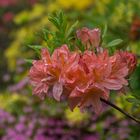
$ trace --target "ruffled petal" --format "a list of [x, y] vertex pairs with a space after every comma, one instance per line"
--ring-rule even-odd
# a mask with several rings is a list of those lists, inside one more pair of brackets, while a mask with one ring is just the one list
[[58, 83], [55, 83], [53, 87], [53, 91], [51, 92], [53, 92], [53, 96], [55, 100], [60, 101], [63, 90], [63, 85], [62, 84], [57, 82]]

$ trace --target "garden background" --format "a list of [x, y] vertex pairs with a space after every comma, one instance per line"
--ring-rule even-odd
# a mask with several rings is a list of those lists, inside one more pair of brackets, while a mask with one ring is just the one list
[[28, 82], [28, 72], [30, 65], [24, 61], [25, 59], [36, 58], [36, 55], [29, 45], [46, 45], [45, 41], [43, 41], [40, 35], [41, 30], [46, 27], [54, 31], [54, 28], [48, 20], [48, 14], [58, 10], [63, 10], [67, 19], [70, 24], [78, 20], [79, 22], [79, 27], [87, 26], [91, 28], [98, 27], [102, 30], [107, 26], [107, 34], [105, 38], [105, 42], [118, 38], [120, 38], [124, 41], [116, 48], [126, 49], [136, 54], [138, 59], [138, 64], [135, 71], [129, 80], [131, 90], [128, 90], [128, 93], [119, 95], [118, 96], [112, 95], [111, 100], [114, 103], [137, 118], [140, 118], [140, 67], [139, 63], [140, 53], [140, 0], [79, 0], [81, 1], [72, 0], [0, 0], [0, 140], [140, 140], [140, 126], [131, 120], [127, 118], [122, 114], [109, 106], [104, 105], [104, 111], [98, 116], [91, 112], [81, 113], [77, 107], [72, 113], [65, 103], [59, 103], [49, 99], [42, 101], [39, 98], [32, 95], [32, 89]]

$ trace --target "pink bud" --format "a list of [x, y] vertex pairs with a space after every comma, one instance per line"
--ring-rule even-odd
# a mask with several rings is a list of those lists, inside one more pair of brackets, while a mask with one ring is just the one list
[[89, 29], [87, 27], [83, 27], [83, 28], [77, 31], [76, 34], [77, 34], [77, 38], [81, 40], [84, 45], [86, 45], [89, 41]]
[[88, 48], [90, 48], [90, 44], [92, 47], [98, 48], [100, 43], [100, 30], [97, 28], [91, 30], [86, 27], [81, 28], [83, 29], [77, 31], [77, 38], [81, 40], [84, 45]]
[[100, 30], [98, 28], [94, 28], [96, 29], [90, 30], [89, 35], [90, 38], [89, 38], [92, 45], [93, 46], [96, 48], [99, 47], [100, 41]]

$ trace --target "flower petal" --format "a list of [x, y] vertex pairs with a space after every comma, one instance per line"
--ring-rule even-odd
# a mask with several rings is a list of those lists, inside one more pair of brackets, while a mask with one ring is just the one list
[[57, 99], [55, 100], [60, 101], [63, 90], [63, 85], [62, 84], [57, 82], [57, 83], [54, 84], [53, 89], [53, 95], [54, 99]]

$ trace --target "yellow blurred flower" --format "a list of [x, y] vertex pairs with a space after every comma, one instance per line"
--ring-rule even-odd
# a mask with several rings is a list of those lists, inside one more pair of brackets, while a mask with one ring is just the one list
[[67, 9], [72, 8], [79, 9], [77, 10], [82, 10], [87, 8], [92, 5], [90, 4], [93, 4], [94, 0], [80, 0], [80, 2], [79, 2], [75, 0], [67, 0], [69, 1], [65, 0], [58, 0], [56, 1], [60, 6], [61, 7]]
[[35, 39], [35, 33], [48, 23], [48, 17], [46, 15], [42, 17], [41, 16], [40, 20], [37, 21], [31, 24], [24, 26], [16, 31], [13, 31], [12, 35], [10, 36], [14, 36], [15, 40], [13, 40], [13, 41], [10, 45], [5, 52], [5, 56], [6, 56], [8, 62], [8, 66], [11, 71], [15, 70], [16, 66], [16, 60], [20, 57], [24, 58], [25, 55], [25, 58], [28, 56], [28, 52], [26, 52], [26, 54], [23, 53], [22, 50], [23, 47], [27, 47], [25, 45], [30, 43], [31, 42]]
[[11, 104], [12, 106], [15, 102], [19, 101], [23, 101], [24, 102], [28, 100], [28, 97], [24, 96], [20, 94], [14, 93], [11, 94], [7, 93], [3, 93], [5, 94], [0, 94], [0, 108], [8, 111], [11, 111]]
[[96, 12], [100, 14], [100, 15], [104, 15], [108, 9], [107, 4], [108, 4], [112, 1], [110, 0], [102, 0], [98, 1], [100, 0], [95, 0], [95, 6]]
[[[120, 97], [119, 95], [116, 99], [115, 97], [115, 101], [114, 101], [116, 105], [122, 109], [127, 112], [131, 112], [132, 106], [132, 104], [127, 101], [126, 102], [126, 98], [127, 98], [129, 97], [124, 95], [124, 97], [122, 94]], [[123, 114], [117, 110], [115, 109], [113, 109], [113, 111], [115, 114], [117, 118], [124, 118], [124, 114]], [[127, 94], [128, 94], [128, 93], [127, 92]]]
[[37, 18], [40, 18], [42, 15], [43, 17], [43, 15], [46, 11], [46, 6], [41, 4], [37, 4], [35, 5], [34, 5], [33, 9], [29, 11], [23, 11], [18, 14], [14, 17], [14, 22], [17, 24], [21, 24], [25, 22], [27, 22], [33, 20]]
[[124, 19], [126, 23], [130, 23], [132, 20], [132, 16], [133, 18], [134, 12], [132, 6], [132, 4], [130, 3], [124, 4], [126, 3], [119, 3], [117, 7], [115, 8], [114, 12], [111, 13], [113, 13], [110, 18], [110, 20], [113, 26], [121, 25], [119, 24], [122, 22], [124, 22]]
[[60, 7], [57, 2], [52, 2], [54, 3], [50, 2], [52, 3], [48, 4], [48, 9], [49, 13], [50, 13], [59, 9], [60, 9]]
[[83, 113], [80, 112], [79, 108], [75, 108], [73, 111], [73, 112], [69, 109], [68, 108], [65, 112], [66, 119], [72, 124], [78, 124], [83, 121], [88, 119], [89, 117], [88, 113], [85, 112]]
[[14, 21], [16, 24], [20, 24], [29, 20], [29, 15], [28, 17], [29, 12], [27, 11], [22, 11], [22, 12], [18, 14], [14, 17]]

